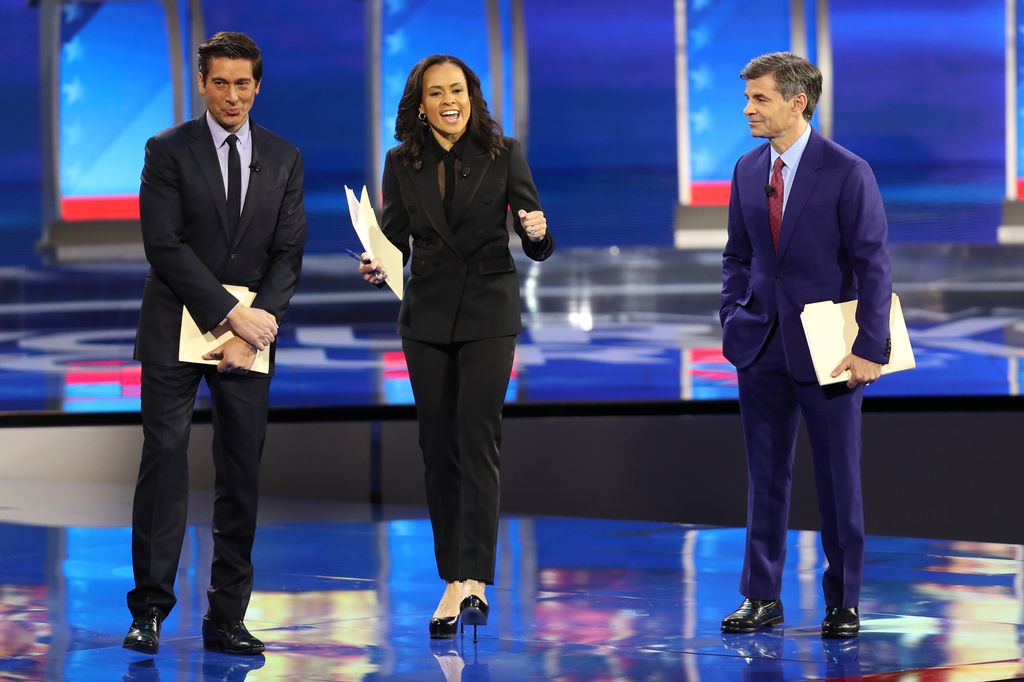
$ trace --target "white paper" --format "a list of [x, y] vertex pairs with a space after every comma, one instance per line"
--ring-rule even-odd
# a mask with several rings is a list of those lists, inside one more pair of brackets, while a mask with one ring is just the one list
[[[807, 304], [800, 315], [818, 382], [821, 386], [848, 381], [850, 374], [848, 370], [835, 377], [831, 376], [832, 372], [851, 351], [859, 330], [856, 320], [857, 300], [838, 303], [826, 301]], [[888, 362], [882, 366], [882, 374], [915, 368], [916, 363], [898, 296], [893, 292], [889, 321], [890, 337], [890, 353]]]
[[404, 291], [403, 262], [402, 252], [388, 240], [379, 226], [365, 186], [363, 186], [360, 198], [357, 200], [353, 191], [345, 185], [345, 190], [354, 231], [358, 237], [363, 248], [369, 258], [380, 260], [387, 275], [386, 283], [401, 301]]

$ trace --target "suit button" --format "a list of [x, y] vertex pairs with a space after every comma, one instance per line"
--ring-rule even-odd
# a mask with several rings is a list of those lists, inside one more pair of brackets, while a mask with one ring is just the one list
[[780, 275], [776, 275], [775, 280], [777, 282], [781, 282], [783, 281], [783, 277]]
[[237, 253], [234, 253], [234, 252], [230, 254], [230, 258], [231, 260], [235, 260], [237, 257]]

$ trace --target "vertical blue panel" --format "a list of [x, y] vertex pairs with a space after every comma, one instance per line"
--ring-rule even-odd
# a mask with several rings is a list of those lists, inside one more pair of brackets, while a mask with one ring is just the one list
[[453, 55], [460, 58], [479, 76], [485, 97], [491, 90], [491, 78], [489, 66], [486, 6], [484, 2], [453, 5], [442, 12], [436, 6], [423, 0], [385, 0], [382, 25], [383, 44], [381, 60], [382, 88], [382, 111], [381, 146], [382, 154], [397, 143], [394, 137], [396, 113], [409, 72], [422, 58], [436, 53]]
[[1005, 4], [999, 0], [980, 0], [968, 3], [957, 0], [836, 0], [830, 4], [835, 72], [834, 139], [871, 163], [885, 198], [891, 241], [995, 241], [1005, 183]]
[[708, 0], [697, 0], [687, 3], [690, 132], [691, 136], [691, 176], [694, 181], [729, 181], [736, 159], [755, 145], [742, 113], [745, 102], [743, 95], [744, 85], [738, 74], [750, 59], [763, 53], [790, 50], [790, 40], [788, 3], [712, 2]]
[[[1017, 106], [1016, 116], [1017, 120], [1017, 166], [1018, 188], [1021, 184], [1022, 172], [1024, 172], [1024, 145], [1022, 141], [1024, 137], [1024, 60], [1024, 21], [1024, 0], [1016, 0], [1016, 23], [1015, 32], [1016, 40], [1017, 76], [1016, 80], [1017, 86], [1016, 96]], [[1018, 192], [1018, 200], [1024, 198]]]
[[[145, 141], [155, 132], [173, 124], [173, 109], [171, 71], [164, 10], [159, 3], [115, 3], [69, 3], [63, 6], [60, 80], [60, 184], [62, 197], [116, 196], [137, 195]], [[145, 36], [145, 40], [136, 40], [133, 36]]]

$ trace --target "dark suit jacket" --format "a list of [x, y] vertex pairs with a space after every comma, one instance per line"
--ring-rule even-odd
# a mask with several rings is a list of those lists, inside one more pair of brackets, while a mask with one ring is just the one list
[[777, 255], [772, 247], [765, 187], [769, 175], [770, 153], [768, 143], [742, 156], [735, 166], [730, 195], [727, 244], [724, 251], [721, 320], [723, 327], [723, 353], [737, 368], [745, 368], [755, 360], [777, 318], [790, 374], [800, 381], [816, 380], [799, 316], [805, 304], [825, 300], [837, 302], [858, 299], [857, 321], [860, 329], [852, 350], [859, 357], [885, 364], [889, 354], [889, 317], [891, 297], [891, 272], [887, 246], [887, 224], [882, 200], [872, 171], [865, 161], [812, 130], [796, 173], [784, 213]]
[[472, 137], [463, 149], [462, 170], [470, 174], [458, 182], [452, 202], [452, 225], [446, 219], [438, 184], [436, 161], [425, 150], [423, 167], [418, 171], [397, 162], [394, 148], [387, 153], [383, 177], [383, 232], [403, 252], [404, 260], [411, 263], [397, 329], [403, 337], [433, 343], [474, 340], [516, 334], [521, 331], [519, 284], [515, 264], [508, 247], [507, 212], [512, 209], [514, 229], [522, 241], [524, 252], [534, 261], [543, 261], [553, 253], [554, 241], [550, 233], [541, 242], [530, 242], [516, 213], [521, 209], [528, 211], [541, 210], [539, 197], [519, 142], [511, 138], [503, 138], [507, 149], [494, 160]]
[[253, 152], [247, 193], [236, 236], [229, 242], [226, 229], [226, 205], [224, 185], [209, 127], [205, 115], [158, 133], [147, 142], [140, 194], [142, 234], [147, 260], [152, 265], [145, 286], [135, 348], [135, 359], [163, 365], [178, 365], [178, 345], [183, 304], [203, 332], [213, 330], [237, 301], [221, 284], [242, 285], [258, 292], [251, 307], [265, 309], [281, 321], [297, 283], [306, 236], [306, 224], [303, 202], [303, 164], [298, 150], [281, 138], [250, 121]]

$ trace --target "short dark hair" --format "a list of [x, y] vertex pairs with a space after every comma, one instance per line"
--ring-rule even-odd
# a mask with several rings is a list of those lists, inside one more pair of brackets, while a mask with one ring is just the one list
[[429, 127], [418, 120], [418, 108], [422, 102], [425, 71], [438, 64], [450, 63], [461, 69], [465, 77], [471, 105], [471, 113], [466, 132], [494, 159], [506, 148], [499, 124], [492, 118], [483, 95], [480, 80], [476, 73], [459, 58], [450, 55], [434, 54], [423, 59], [413, 67], [408, 77], [397, 111], [395, 129], [395, 137], [400, 143], [395, 155], [400, 164], [419, 170], [422, 166], [422, 154], [431, 134]]
[[262, 59], [261, 52], [258, 46], [248, 35], [238, 32], [218, 32], [198, 47], [198, 68], [204, 84], [206, 80], [211, 59], [218, 57], [225, 57], [231, 59], [246, 59], [250, 61], [254, 79], [257, 84], [261, 82], [262, 74]]
[[822, 91], [822, 75], [819, 69], [804, 58], [791, 52], [775, 52], [761, 55], [749, 61], [740, 73], [740, 77], [745, 80], [756, 79], [769, 74], [773, 75], [778, 90], [787, 102], [803, 92], [807, 98], [807, 104], [802, 116], [809, 121], [812, 117]]

